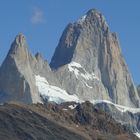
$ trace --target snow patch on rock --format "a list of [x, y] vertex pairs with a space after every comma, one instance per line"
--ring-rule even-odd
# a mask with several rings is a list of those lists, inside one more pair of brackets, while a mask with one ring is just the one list
[[89, 85], [84, 81], [82, 81], [86, 86], [87, 87], [92, 89], [93, 87]]
[[44, 99], [50, 102], [54, 102], [59, 104], [63, 102], [69, 102], [73, 101], [75, 102], [79, 102], [79, 98], [75, 95], [70, 95], [64, 90], [60, 88], [49, 84], [47, 80], [43, 77], [39, 76], [41, 75], [36, 75], [35, 77], [36, 81], [36, 85], [38, 89], [40, 94], [43, 98]]
[[[79, 100], [78, 96], [74, 95], [70, 95], [64, 90], [60, 88], [49, 84], [47, 80], [43, 77], [39, 76], [41, 75], [36, 75], [35, 77], [36, 81], [36, 85], [38, 89], [41, 96], [48, 101], [58, 103], [67, 102], [71, 102], [71, 101], [79, 103], [81, 103], [84, 101]], [[91, 100], [90, 102], [94, 105], [101, 103], [105, 103], [113, 105], [121, 112], [128, 112], [126, 111], [133, 113], [133, 114], [138, 113], [140, 112], [140, 108], [132, 108], [116, 104], [111, 102], [112, 101], [104, 100]], [[74, 106], [69, 106], [70, 109], [75, 108], [75, 104]], [[78, 64], [74, 65], [74, 66], [81, 67], [80, 64]], [[71, 65], [73, 66], [73, 64]]]
[[136, 132], [138, 133], [134, 133], [140, 140], [140, 133]]
[[121, 112], [128, 112], [126, 111], [133, 113], [133, 114], [138, 113], [140, 112], [140, 108], [132, 108], [120, 105], [110, 102], [112, 101], [104, 100], [94, 100], [90, 102], [93, 103], [95, 105], [101, 103], [105, 103], [113, 105]]
[[75, 105], [69, 105], [68, 107], [73, 110], [74, 109], [77, 107], [77, 104], [73, 104]]
[[[93, 73], [90, 73], [85, 70], [79, 63], [75, 62], [70, 62], [72, 63], [68, 64], [68, 67], [69, 71], [74, 73], [77, 79], [79, 78], [77, 77], [81, 77], [86, 80], [98, 80], [99, 82], [99, 78]], [[80, 71], [81, 68], [82, 71]]]

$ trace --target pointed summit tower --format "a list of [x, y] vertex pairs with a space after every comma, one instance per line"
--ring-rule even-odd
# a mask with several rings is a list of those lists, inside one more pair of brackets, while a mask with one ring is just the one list
[[122, 55], [118, 39], [117, 34], [110, 31], [106, 21], [103, 15], [98, 11], [94, 9], [90, 9], [83, 17], [81, 17], [78, 21], [74, 23], [69, 24], [64, 31], [50, 63], [51, 68], [57, 70], [57, 74], [63, 86], [65, 90], [66, 89], [68, 93], [78, 95], [79, 98], [83, 100], [93, 100], [98, 99], [105, 100], [109, 100], [115, 103], [127, 106], [135, 107], [139, 107], [139, 97], [137, 91], [130, 73], [129, 73], [127, 65]]
[[[100, 38], [106, 37], [110, 35], [111, 34], [109, 30], [109, 28], [104, 17], [100, 12], [95, 9], [90, 9], [85, 15], [80, 18], [77, 22], [68, 24], [68, 25], [64, 31], [61, 38], [59, 43], [52, 58], [50, 65], [52, 69], [56, 69], [62, 66], [71, 62], [74, 58], [79, 56], [78, 54], [79, 52], [81, 56], [86, 50], [93, 48], [95, 46], [99, 48], [99, 46], [101, 42]], [[90, 55], [86, 57], [91, 57], [91, 55]]]
[[30, 65], [31, 54], [29, 52], [27, 45], [26, 40], [24, 35], [20, 33], [21, 34], [17, 35], [13, 43], [12, 44], [7, 56], [2, 65], [0, 68], [0, 102], [4, 102], [15, 101], [26, 103], [34, 103], [41, 102], [41, 100], [39, 96], [38, 91], [35, 85], [34, 81], [35, 81], [31, 66]]

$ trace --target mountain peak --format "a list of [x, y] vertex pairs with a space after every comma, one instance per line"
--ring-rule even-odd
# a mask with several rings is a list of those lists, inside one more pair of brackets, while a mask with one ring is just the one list
[[77, 23], [81, 25], [82, 25], [83, 28], [91, 26], [91, 28], [95, 27], [96, 25], [96, 27], [101, 29], [102, 31], [107, 32], [109, 28], [105, 18], [101, 12], [95, 9], [90, 9], [89, 11], [76, 22]]
[[93, 20], [98, 20], [99, 22], [103, 21], [101, 22], [106, 22], [105, 19], [105, 18], [101, 12], [95, 9], [92, 9], [87, 12], [87, 17], [88, 17]]
[[[84, 100], [92, 99], [103, 99], [112, 101], [115, 103], [119, 104], [133, 107], [134, 106], [139, 106], [139, 97], [135, 87], [133, 83], [133, 80], [130, 74], [126, 63], [122, 55], [122, 54], [117, 36], [109, 30], [109, 28], [103, 15], [99, 11], [95, 9], [90, 9], [79, 21], [74, 23], [67, 27], [63, 33], [59, 43], [52, 58], [50, 65], [52, 69], [58, 70], [58, 76], [61, 75], [59, 71], [65, 71], [67, 76], [62, 77], [59, 78], [63, 80], [63, 85], [65, 85], [65, 89], [68, 89], [68, 93], [75, 93]], [[71, 77], [71, 74], [73, 74], [73, 81], [78, 86], [74, 86], [74, 84], [66, 84]], [[92, 80], [87, 78], [85, 84], [85, 76], [83, 76], [85, 73], [91, 77], [95, 77]], [[69, 64], [73, 63], [77, 62], [75, 66], [69, 69]], [[69, 70], [67, 73], [66, 66]], [[82, 79], [84, 82], [81, 86]], [[85, 86], [82, 91], [80, 89]], [[95, 93], [101, 93], [98, 95]], [[78, 82], [77, 78], [79, 80], [79, 84]]]
[[1, 96], [0, 102], [15, 101], [26, 103], [32, 103], [41, 102], [40, 97], [38, 93], [38, 90], [34, 82], [34, 74], [32, 66], [35, 64], [34, 59], [28, 49], [25, 37], [22, 33], [19, 33], [15, 38], [12, 44], [7, 56], [2, 65], [0, 68], [0, 93], [2, 97]]
[[24, 45], [26, 41], [26, 39], [23, 33], [19, 33], [16, 37], [15, 39], [15, 43], [20, 46], [24, 46]]
[[94, 8], [90, 9], [87, 13], [87, 15], [92, 14], [100, 14], [102, 13], [98, 10]]
[[[70, 63], [75, 56], [83, 50], [84, 51], [88, 49], [86, 48], [93, 48], [93, 46], [95, 46], [99, 47], [101, 42], [100, 41], [100, 36], [103, 37], [103, 36], [106, 37], [110, 34], [111, 34], [108, 26], [104, 17], [99, 11], [95, 9], [91, 9], [83, 16], [77, 21], [72, 24], [68, 24], [68, 25], [64, 31], [61, 38], [59, 43], [52, 58], [50, 65], [53, 69], [56, 69], [66, 64]], [[80, 43], [81, 41], [81, 45]], [[97, 44], [98, 42], [98, 46]]]
[[21, 52], [26, 52], [26, 54], [28, 50], [26, 49], [28, 49], [25, 36], [21, 33], [19, 33], [15, 38], [12, 44], [11, 43], [11, 47], [9, 51], [8, 56], [11, 55], [18, 55], [20, 51]]

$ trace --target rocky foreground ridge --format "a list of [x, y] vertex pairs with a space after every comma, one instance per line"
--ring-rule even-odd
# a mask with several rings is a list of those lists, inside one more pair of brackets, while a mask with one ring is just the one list
[[[81, 104], [86, 101], [90, 101], [98, 109], [104, 111], [103, 117], [106, 117], [106, 113], [113, 117], [110, 123], [117, 129], [122, 131], [116, 134], [112, 130], [112, 126], [108, 128], [111, 134], [109, 134], [105, 129], [106, 134], [101, 132], [92, 131], [98, 136], [106, 135], [106, 139], [110, 137], [117, 139], [122, 136], [132, 138], [133, 134], [128, 134], [130, 131], [138, 135], [140, 131], [140, 125], [139, 121], [140, 113], [140, 100], [139, 96], [140, 92], [140, 88], [135, 86], [132, 78], [122, 54], [117, 34], [111, 32], [103, 15], [98, 11], [94, 9], [91, 9], [82, 17], [76, 22], [68, 24], [61, 37], [58, 45], [51, 60], [50, 64], [45, 60], [40, 53], [36, 53], [36, 56], [31, 54], [28, 47], [25, 36], [21, 33], [17, 35], [11, 46], [11, 47], [4, 61], [0, 67], [0, 104], [6, 103], [16, 102], [24, 104], [37, 104], [38, 103], [45, 104], [49, 102], [59, 104], [67, 102], [73, 102]], [[29, 116], [28, 120], [33, 115], [29, 114], [28, 109], [33, 107], [31, 105], [27, 106], [27, 111], [24, 106], [14, 105], [5, 105], [0, 107], [7, 110], [8, 114], [5, 121], [15, 120], [15, 117], [11, 114], [21, 113], [25, 111]], [[78, 131], [78, 135], [72, 132], [73, 139], [84, 139], [81, 134], [82, 132]], [[5, 123], [6, 129], [2, 131], [8, 132], [12, 124]], [[67, 123], [74, 123], [76, 122], [69, 122], [69, 118], [72, 121], [73, 115], [77, 112], [73, 112], [74, 114], [69, 114], [72, 118], [68, 116]], [[86, 128], [90, 134], [83, 133], [90, 138], [93, 137], [89, 130], [90, 127]], [[53, 124], [48, 119], [47, 122], [59, 129], [58, 124]], [[16, 131], [19, 135], [22, 132], [15, 130], [13, 138], [18, 139], [15, 134]], [[26, 131], [24, 137], [34, 138], [34, 136], [29, 136]], [[64, 134], [69, 137], [69, 127]], [[45, 126], [40, 126], [41, 129], [43, 127], [42, 131], [47, 131]], [[88, 119], [92, 122], [94, 118], [92, 118], [89, 114]], [[59, 119], [60, 111], [55, 114]], [[2, 111], [0, 115], [4, 116], [6, 112]], [[40, 119], [36, 111], [33, 114]], [[16, 123], [22, 123], [24, 119], [20, 120]], [[30, 127], [36, 124], [26, 124]], [[40, 104], [39, 109], [45, 108]], [[39, 124], [34, 117], [35, 120], [30, 120]], [[97, 124], [97, 130], [99, 129], [98, 122]], [[83, 127], [79, 130], [86, 130]], [[58, 129], [55, 136], [58, 136]], [[5, 136], [3, 132], [0, 136]], [[37, 105], [33, 105], [34, 109]], [[11, 107], [11, 111], [7, 109]], [[13, 132], [9, 131], [9, 135]], [[123, 131], [126, 135], [122, 135]], [[50, 114], [51, 117], [54, 114]], [[89, 125], [88, 123], [83, 125]], [[44, 132], [40, 132], [41, 135]], [[62, 113], [61, 115], [66, 115]], [[89, 107], [90, 110], [91, 105]]]
[[75, 105], [75, 103], [69, 103], [58, 105], [52, 104], [48, 104], [44, 105], [40, 104], [33, 105], [5, 104], [4, 106], [0, 106], [0, 139], [5, 140], [9, 140], [7, 139], [14, 140], [47, 140], [45, 139], [52, 140], [139, 140], [131, 131], [129, 131], [126, 127], [122, 126], [115, 121], [111, 116], [103, 112], [96, 108], [89, 102], [84, 103]]

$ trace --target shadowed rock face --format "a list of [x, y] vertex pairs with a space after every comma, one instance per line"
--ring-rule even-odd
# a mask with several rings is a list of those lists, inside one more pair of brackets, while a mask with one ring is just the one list
[[69, 63], [73, 60], [72, 59], [75, 49], [78, 37], [79, 37], [80, 31], [80, 26], [78, 25], [69, 24], [64, 31], [61, 38], [58, 46], [60, 47], [57, 47], [53, 57], [52, 58], [50, 65], [53, 69], [55, 69], [59, 68], [59, 67]]
[[[87, 12], [88, 13], [76, 22], [74, 23], [70, 23], [66, 28], [63, 33], [57, 48], [56, 49], [56, 50], [53, 57], [52, 56], [52, 60], [50, 64], [51, 67], [56, 69], [65, 64], [67, 64], [72, 61], [73, 57], [74, 57], [75, 53], [77, 53], [79, 54], [75, 57], [81, 57], [82, 50], [83, 51], [87, 51], [85, 50], [91, 47], [93, 48], [95, 46], [99, 48], [100, 38], [100, 34], [102, 37], [108, 34], [109, 30], [108, 26], [104, 18], [101, 13], [94, 9]], [[91, 56], [92, 55], [88, 56], [91, 57]], [[80, 43], [82, 44], [79, 44]]]
[[79, 105], [74, 109], [70, 109], [69, 106], [71, 103], [62, 104], [60, 105], [48, 104], [44, 105], [40, 104], [34, 105], [30, 105], [8, 104], [0, 107], [0, 139], [5, 140], [33, 140], [39, 139], [40, 140], [68, 140], [138, 140], [138, 138], [134, 135], [127, 129], [114, 121], [111, 116], [98, 109], [94, 108], [93, 105], [88, 102]]
[[[99, 99], [104, 99], [113, 101], [115, 103], [128, 106], [139, 107], [139, 97], [135, 86], [132, 78], [129, 72], [121, 51], [119, 44], [118, 38], [116, 34], [111, 32], [102, 14], [96, 10], [92, 9], [86, 13], [86, 15], [76, 22], [68, 25], [65, 30], [56, 49], [53, 57], [50, 64], [51, 68], [56, 70], [56, 74], [58, 78], [61, 82], [63, 88], [67, 90], [71, 94], [77, 94], [80, 98], [84, 100]], [[70, 63], [75, 62], [81, 65], [82, 69], [90, 74], [94, 73], [97, 78], [90, 79], [82, 79], [80, 75], [84, 75], [81, 71], [75, 77], [74, 70], [70, 72], [68, 69]]]

